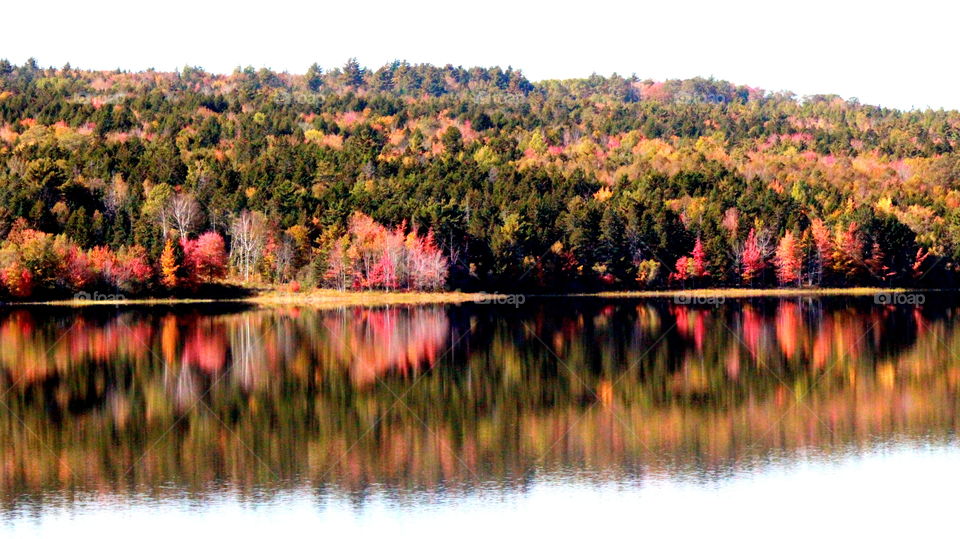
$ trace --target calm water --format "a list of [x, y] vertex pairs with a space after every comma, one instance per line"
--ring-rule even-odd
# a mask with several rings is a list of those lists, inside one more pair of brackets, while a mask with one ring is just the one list
[[872, 299], [728, 300], [724, 305], [695, 307], [657, 301], [529, 299], [524, 306], [463, 305], [322, 310], [294, 308], [5, 309], [0, 318], [0, 534], [109, 537], [283, 533], [444, 536], [539, 534], [714, 534], [724, 529], [750, 536], [798, 536], [818, 532], [923, 533], [955, 529], [954, 493], [960, 482], [960, 447], [956, 439], [960, 405], [960, 301], [930, 298], [924, 306], [875, 306]]

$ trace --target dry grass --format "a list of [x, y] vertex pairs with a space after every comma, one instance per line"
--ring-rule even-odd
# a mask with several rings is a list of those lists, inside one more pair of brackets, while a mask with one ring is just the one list
[[[26, 305], [87, 306], [98, 305], [171, 305], [175, 304], [240, 302], [264, 306], [285, 306], [298, 305], [324, 307], [454, 303], [473, 302], [507, 297], [502, 294], [451, 292], [342, 291], [329, 289], [320, 289], [298, 292], [293, 292], [282, 288], [261, 286], [248, 289], [250, 293], [247, 297], [223, 298], [155, 298], [112, 300], [106, 301], [82, 299], [72, 299], [31, 302], [11, 302], [11, 304]], [[758, 297], [837, 296], [865, 296], [881, 293], [899, 293], [913, 291], [905, 288], [861, 288], [743, 289], [736, 288], [610, 292], [569, 294], [528, 294], [527, 298], [544, 297], [646, 298], [660, 298], [681, 295], [705, 297], [743, 298]]]
[[476, 293], [450, 292], [399, 292], [377, 291], [344, 291], [324, 289], [318, 289], [304, 292], [291, 292], [280, 290], [273, 290], [261, 291], [249, 298], [240, 300], [261, 305], [357, 306], [367, 306], [409, 304], [454, 303], [470, 302], [494, 297], [490, 294]]
[[785, 297], [808, 296], [867, 296], [882, 293], [901, 293], [920, 290], [901, 288], [855, 287], [857, 288], [777, 288], [755, 289], [726, 288], [648, 291], [605, 292], [586, 294], [573, 294], [577, 296], [618, 298], [669, 297], [681, 295], [708, 297], [744, 298], [755, 297]]
[[198, 303], [213, 303], [239, 300], [227, 299], [197, 298], [141, 298], [139, 299], [105, 300], [75, 299], [49, 300], [47, 301], [20, 301], [4, 302], [8, 305], [32, 305], [65, 306], [79, 307], [86, 306], [121, 305], [168, 305]]
[[369, 306], [411, 304], [452, 303], [470, 302], [499, 297], [493, 294], [453, 292], [407, 292], [371, 291], [344, 291], [325, 289], [295, 292], [273, 287], [255, 287], [249, 289], [249, 295], [242, 297], [212, 298], [152, 298], [108, 300], [70, 299], [39, 301], [9, 302], [14, 305], [43, 305], [77, 307], [103, 305], [166, 305], [212, 303], [245, 303], [266, 306], [289, 306], [293, 305], [338, 307], [343, 306]]

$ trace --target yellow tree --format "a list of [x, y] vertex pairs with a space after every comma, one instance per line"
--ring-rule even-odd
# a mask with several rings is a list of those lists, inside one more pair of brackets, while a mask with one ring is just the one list
[[168, 239], [165, 244], [165, 246], [160, 258], [161, 280], [161, 284], [168, 289], [174, 289], [177, 285], [177, 273], [179, 266], [176, 261], [176, 257], [172, 241]]

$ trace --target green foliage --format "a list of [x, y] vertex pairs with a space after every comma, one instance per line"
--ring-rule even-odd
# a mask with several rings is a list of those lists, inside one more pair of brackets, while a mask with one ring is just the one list
[[[626, 288], [662, 286], [700, 237], [709, 275], [696, 285], [740, 284], [743, 247], [752, 229], [759, 240], [751, 256], [768, 257], [786, 230], [803, 239], [805, 282], [910, 282], [920, 276], [931, 283], [953, 283], [960, 218], [959, 113], [952, 111], [901, 112], [820, 95], [797, 99], [711, 79], [656, 82], [614, 77], [532, 83], [514, 69], [416, 65], [398, 61], [371, 71], [352, 59], [338, 69], [311, 66], [303, 76], [249, 68], [218, 76], [190, 66], [177, 73], [112, 73], [1, 64], [0, 83], [0, 224], [5, 232], [17, 217], [36, 230], [67, 236], [81, 248], [141, 246], [155, 262], [175, 221], [170, 204], [176, 195], [192, 195], [202, 210], [194, 231], [214, 230], [229, 236], [230, 222], [245, 209], [266, 216], [264, 264], [285, 265], [263, 273], [317, 284], [333, 243], [356, 210], [391, 228], [404, 224], [421, 234], [430, 229], [451, 263], [449, 286], [461, 288]], [[808, 230], [817, 218], [831, 231], [856, 224], [847, 243], [863, 247], [840, 264], [814, 257]], [[297, 227], [304, 244], [292, 259], [283, 250], [290, 228]], [[772, 270], [757, 274], [753, 284], [775, 284]], [[849, 263], [872, 265], [851, 273]], [[929, 257], [916, 271], [920, 250]]]

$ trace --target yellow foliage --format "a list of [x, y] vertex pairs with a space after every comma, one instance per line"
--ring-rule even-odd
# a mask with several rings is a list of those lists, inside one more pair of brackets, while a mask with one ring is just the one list
[[610, 188], [605, 186], [595, 192], [593, 196], [596, 200], [600, 202], [604, 202], [611, 198], [612, 192]]
[[472, 155], [477, 164], [484, 168], [489, 168], [495, 166], [499, 160], [498, 156], [495, 151], [485, 144]]
[[585, 138], [580, 142], [578, 143], [575, 150], [578, 156], [586, 158], [593, 157], [598, 149], [597, 145], [590, 139]]
[[168, 289], [174, 289], [177, 285], [177, 278], [176, 274], [179, 268], [176, 259], [171, 240], [167, 240], [163, 251], [160, 258], [161, 280], [161, 284]]
[[302, 249], [308, 248], [310, 243], [309, 234], [309, 230], [305, 226], [297, 224], [287, 229], [287, 233], [294, 241], [299, 248]]
[[893, 213], [893, 206], [892, 199], [889, 195], [885, 197], [881, 198], [875, 203], [875, 208], [879, 211], [885, 213]]

